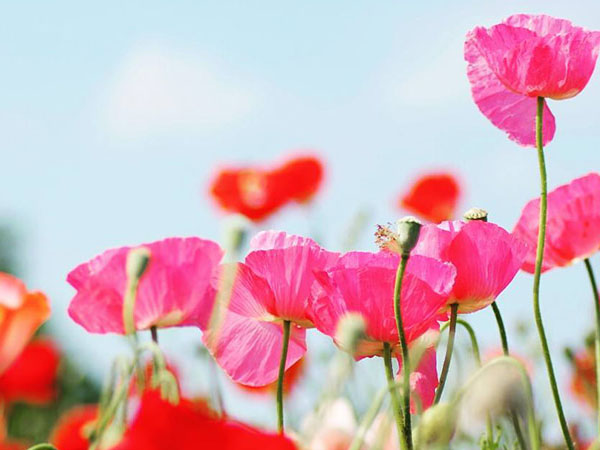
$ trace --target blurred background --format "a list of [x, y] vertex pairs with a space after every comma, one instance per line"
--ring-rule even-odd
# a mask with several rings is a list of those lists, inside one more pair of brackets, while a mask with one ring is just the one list
[[[398, 196], [418, 174], [431, 170], [448, 170], [459, 175], [464, 191], [459, 212], [475, 205], [489, 210], [491, 220], [511, 230], [527, 200], [538, 195], [537, 159], [533, 150], [519, 147], [488, 122], [471, 100], [463, 58], [464, 34], [477, 25], [491, 25], [516, 12], [544, 13], [569, 19], [586, 28], [600, 29], [600, 5], [594, 0], [408, 2], [286, 1], [142, 1], [91, 3], [59, 0], [1, 3], [0, 52], [2, 59], [0, 102], [0, 217], [3, 254], [12, 259], [12, 271], [23, 277], [31, 289], [43, 289], [52, 300], [53, 314], [47, 328], [90, 380], [102, 381], [114, 356], [128, 350], [120, 337], [89, 334], [69, 319], [66, 309], [74, 291], [64, 280], [71, 269], [110, 247], [138, 244], [170, 236], [196, 235], [220, 241], [225, 217], [210, 198], [208, 184], [220, 165], [250, 163], [266, 166], [300, 150], [319, 154], [327, 166], [325, 186], [309, 207], [287, 207], [259, 227], [316, 235], [328, 248], [339, 251], [353, 217], [362, 212], [369, 218], [356, 248], [373, 250], [374, 224], [392, 221], [405, 213], [396, 206]], [[547, 273], [542, 279], [542, 308], [569, 417], [592, 421], [566, 392], [569, 365], [562, 355], [563, 346], [579, 347], [592, 324], [591, 291], [582, 265]], [[550, 104], [557, 121], [556, 138], [546, 149], [550, 188], [600, 168], [598, 103], [600, 80], [596, 73], [580, 97]], [[521, 273], [499, 300], [515, 348], [533, 358], [537, 349], [531, 305], [531, 276]], [[185, 374], [189, 391], [206, 389], [208, 364], [197, 354], [201, 332], [190, 329], [161, 332], [161, 345]], [[234, 416], [264, 424], [274, 424], [273, 404], [242, 393], [221, 376], [227, 410]], [[290, 414], [300, 416], [309, 410], [320, 378], [310, 371], [288, 404]], [[487, 349], [500, 347], [493, 315], [489, 308], [469, 317]], [[310, 367], [316, 367], [333, 347], [329, 340], [309, 332]], [[556, 420], [542, 367], [535, 370], [537, 402]], [[378, 361], [361, 362], [359, 370], [367, 370]], [[591, 260], [600, 271], [600, 257]]]

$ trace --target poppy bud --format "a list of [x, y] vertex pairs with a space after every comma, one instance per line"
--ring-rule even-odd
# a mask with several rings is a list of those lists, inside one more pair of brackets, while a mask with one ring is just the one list
[[414, 432], [414, 439], [417, 448], [425, 448], [429, 449], [438, 448], [448, 448], [448, 445], [453, 436], [455, 431], [457, 415], [453, 404], [442, 402], [427, 409], [422, 416], [418, 427]]
[[479, 208], [474, 207], [465, 212], [463, 216], [465, 220], [470, 221], [478, 220], [479, 221], [487, 222], [488, 220], [488, 213], [486, 210]]
[[397, 221], [397, 234], [396, 239], [403, 254], [408, 255], [415, 247], [418, 241], [422, 224], [419, 220], [411, 216], [407, 216]]
[[139, 280], [142, 276], [146, 270], [150, 259], [150, 252], [148, 248], [144, 247], [139, 247], [130, 250], [127, 256], [126, 265], [126, 271], [127, 275], [130, 280]]
[[362, 339], [365, 338], [366, 326], [365, 320], [361, 314], [355, 313], [349, 313], [342, 317], [338, 323], [336, 333], [336, 340], [341, 348], [351, 354], [355, 354], [359, 344]]

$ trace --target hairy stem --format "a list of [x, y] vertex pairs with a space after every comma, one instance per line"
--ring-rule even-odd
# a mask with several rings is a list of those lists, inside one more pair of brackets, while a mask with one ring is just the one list
[[563, 410], [549, 348], [541, 314], [539, 294], [546, 232], [547, 218], [547, 178], [542, 135], [543, 113], [545, 102], [543, 97], [538, 97], [537, 102], [536, 125], [536, 143], [538, 158], [541, 185], [540, 206], [539, 225], [536, 260], [533, 287], [533, 306], [536, 325], [538, 331], [553, 397], [557, 412], [558, 417], [565, 442], [569, 450], [574, 450], [574, 446]]
[[283, 396], [283, 387], [287, 357], [290, 333], [291, 323], [289, 320], [284, 320], [283, 325], [283, 340], [277, 385], [276, 404], [277, 402], [277, 425], [279, 434], [283, 434], [284, 428]]

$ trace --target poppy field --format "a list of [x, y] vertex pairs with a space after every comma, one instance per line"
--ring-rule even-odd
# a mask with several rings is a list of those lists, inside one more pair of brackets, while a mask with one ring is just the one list
[[[201, 195], [210, 202], [215, 221], [223, 217], [221, 239], [206, 235], [171, 235], [109, 247], [80, 261], [63, 275], [70, 293], [64, 319], [98, 343], [88, 356], [101, 355], [116, 337], [124, 349], [103, 370], [99, 380], [90, 375], [79, 356], [65, 351], [46, 323], [57, 311], [46, 289], [18, 275], [5, 242], [0, 248], [0, 449], [65, 450], [287, 449], [291, 450], [562, 449], [600, 449], [600, 293], [598, 287], [600, 233], [600, 159], [566, 183], [555, 184], [550, 162], [561, 149], [546, 150], [560, 134], [560, 146], [569, 146], [569, 136], [561, 135], [558, 103], [585, 96], [600, 53], [600, 34], [565, 19], [541, 14], [516, 14], [464, 31], [464, 77], [469, 86], [473, 109], [482, 115], [483, 133], [500, 135], [535, 164], [536, 171], [527, 175], [539, 186], [526, 203], [508, 205], [518, 219], [510, 227], [495, 223], [493, 205], [465, 205], [466, 190], [478, 191], [458, 157], [454, 167], [428, 168], [396, 182], [402, 187], [393, 200], [395, 215], [380, 223], [361, 211], [352, 218], [337, 243], [325, 237], [332, 227], [307, 213], [327, 188], [336, 189], [330, 173], [337, 162], [312, 149], [286, 151], [281, 157], [250, 162], [224, 155], [203, 182]], [[587, 295], [573, 295], [568, 306], [589, 319], [589, 330], [578, 330], [578, 346], [564, 344], [560, 353], [551, 342], [562, 331], [548, 325], [547, 316], [555, 313], [542, 286], [549, 275], [571, 266], [581, 273]], [[525, 281], [518, 286], [532, 320], [517, 323], [502, 312], [517, 276]], [[173, 350], [170, 334], [187, 327], [194, 350], [183, 356]], [[306, 215], [307, 232], [301, 235], [280, 226], [280, 219], [295, 211]], [[133, 204], [145, 191], [141, 185], [126, 193]], [[493, 326], [483, 330], [473, 318], [485, 314]], [[232, 404], [229, 390], [245, 400], [242, 406]], [[372, 191], [374, 203], [392, 194]], [[557, 368], [557, 360], [569, 367], [565, 377]], [[361, 236], [367, 236], [369, 247], [360, 246]], [[356, 210], [350, 198], [342, 208]], [[567, 150], [577, 158], [575, 143]], [[493, 336], [493, 346], [480, 335]], [[367, 192], [371, 186], [355, 180]], [[239, 418], [235, 406], [247, 412]]]

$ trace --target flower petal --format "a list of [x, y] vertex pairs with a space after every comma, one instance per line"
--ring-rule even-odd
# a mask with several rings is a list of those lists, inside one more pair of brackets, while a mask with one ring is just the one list
[[[510, 49], [509, 44], [516, 44], [532, 34], [526, 30], [502, 25], [498, 25], [489, 31], [482, 28], [477, 28], [468, 34], [465, 44], [465, 59], [468, 63], [467, 70], [467, 75], [471, 85], [472, 96], [479, 109], [494, 125], [507, 133], [509, 137], [520, 145], [534, 147], [536, 143], [535, 132], [535, 120], [537, 108], [537, 99], [510, 91], [500, 80], [497, 75], [504, 53]], [[547, 144], [553, 139], [555, 131], [555, 122], [554, 117], [545, 103], [543, 115], [543, 145]]]

